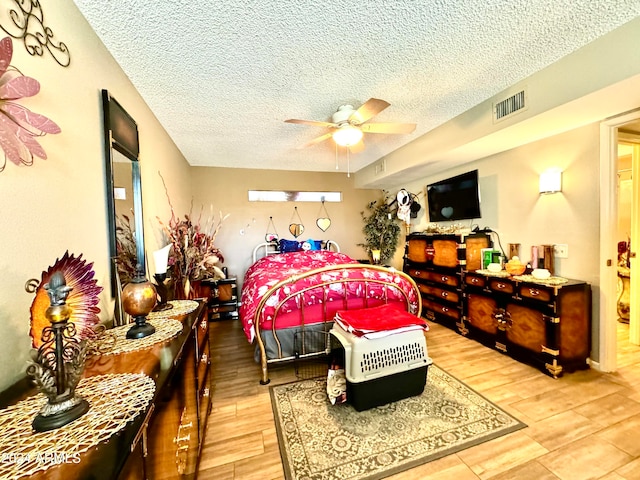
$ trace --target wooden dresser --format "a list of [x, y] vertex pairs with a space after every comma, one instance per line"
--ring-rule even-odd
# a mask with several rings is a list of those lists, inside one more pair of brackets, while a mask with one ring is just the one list
[[536, 366], [555, 378], [565, 372], [587, 367], [591, 344], [591, 288], [586, 282], [574, 280], [555, 285], [523, 280], [519, 277], [484, 275], [475, 271], [481, 269], [481, 250], [491, 246], [487, 236], [482, 233], [471, 235], [436, 235], [414, 234], [408, 235], [403, 270], [414, 279], [423, 297], [423, 315], [426, 319], [438, 322], [517, 359]]
[[[199, 459], [211, 406], [209, 331], [206, 303], [199, 300], [197, 309], [189, 314], [177, 317], [184, 325], [182, 332], [176, 337], [166, 342], [156, 344], [148, 349], [116, 355], [105, 355], [88, 358], [85, 376], [119, 373], [144, 373], [156, 382], [156, 391], [153, 399], [147, 410], [139, 415], [122, 430], [80, 456], [80, 462], [60, 464], [28, 478], [33, 479], [82, 479], [103, 480], [120, 479], [124, 480], [157, 479], [196, 479]], [[0, 394], [0, 406], [5, 407], [33, 393], [26, 379]]]
[[470, 336], [513, 357], [535, 365], [555, 377], [567, 372], [587, 367], [591, 342], [591, 288], [586, 282], [573, 280], [557, 285], [546, 285], [538, 283], [490, 276], [467, 272], [464, 277], [465, 289], [465, 305], [464, 318]]

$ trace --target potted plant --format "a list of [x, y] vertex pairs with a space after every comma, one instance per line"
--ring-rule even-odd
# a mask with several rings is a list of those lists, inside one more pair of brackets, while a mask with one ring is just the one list
[[365, 237], [365, 242], [357, 245], [364, 247], [373, 263], [384, 263], [392, 258], [396, 250], [401, 229], [396, 220], [396, 216], [391, 207], [388, 200], [388, 192], [382, 190], [382, 197], [367, 204], [367, 211], [362, 211], [361, 215], [364, 222], [363, 232]]

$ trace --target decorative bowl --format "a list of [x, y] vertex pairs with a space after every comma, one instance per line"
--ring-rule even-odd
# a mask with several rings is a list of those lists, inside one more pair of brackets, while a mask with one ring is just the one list
[[502, 271], [502, 266], [498, 263], [491, 263], [487, 266], [487, 270], [488, 270], [495, 273]]
[[527, 266], [521, 263], [515, 263], [509, 262], [505, 264], [505, 270], [511, 275], [522, 275], [525, 271]]
[[551, 276], [549, 270], [545, 269], [534, 269], [532, 272], [532, 276], [537, 279], [547, 279]]

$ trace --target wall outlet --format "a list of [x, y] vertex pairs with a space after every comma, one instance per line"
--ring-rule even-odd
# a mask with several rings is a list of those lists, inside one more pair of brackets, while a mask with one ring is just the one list
[[568, 245], [566, 244], [555, 244], [554, 247], [554, 256], [557, 258], [568, 258]]

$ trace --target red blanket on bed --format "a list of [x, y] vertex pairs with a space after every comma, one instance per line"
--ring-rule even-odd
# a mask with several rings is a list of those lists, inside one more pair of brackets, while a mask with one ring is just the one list
[[[289, 294], [305, 290], [314, 285], [322, 283], [325, 287], [308, 290], [304, 293], [304, 323], [309, 324], [322, 320], [313, 315], [323, 312], [323, 302], [334, 302], [328, 310], [334, 312], [348, 307], [343, 305], [345, 293], [344, 288], [348, 289], [347, 298], [352, 298], [355, 305], [362, 301], [364, 284], [351, 284], [347, 287], [336, 281], [342, 278], [382, 279], [401, 285], [404, 290], [410, 292], [409, 300], [417, 302], [415, 291], [406, 280], [391, 270], [374, 270], [363, 265], [363, 268], [327, 271], [283, 286], [265, 302], [262, 314], [262, 328], [271, 328], [277, 304]], [[241, 297], [240, 317], [245, 334], [251, 343], [255, 339], [254, 320], [259, 303], [270, 288], [279, 282], [294, 275], [329, 265], [354, 264], [359, 263], [345, 254], [320, 250], [318, 251], [295, 252], [267, 256], [254, 263], [245, 274]], [[276, 327], [281, 328], [300, 325], [299, 305], [294, 297], [283, 304], [278, 312]], [[382, 291], [385, 287], [379, 284], [372, 284], [368, 287], [369, 297], [384, 298]], [[388, 301], [404, 303], [404, 299], [400, 293], [387, 287]], [[371, 302], [370, 307], [382, 302]]]

